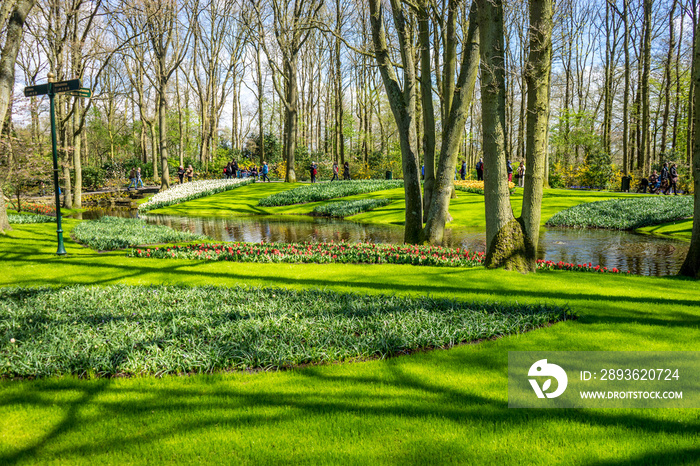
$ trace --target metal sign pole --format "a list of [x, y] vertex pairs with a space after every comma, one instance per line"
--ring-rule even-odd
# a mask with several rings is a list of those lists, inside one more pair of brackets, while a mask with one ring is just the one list
[[53, 83], [49, 82], [48, 87], [48, 94], [50, 102], [50, 109], [51, 131], [52, 140], [53, 162], [53, 173], [55, 193], [57, 230], [58, 244], [57, 255], [65, 255], [66, 251], [64, 246], [62, 225], [61, 220], [61, 213], [59, 189], [59, 173], [57, 155], [57, 143], [55, 117], [54, 102], [54, 94]]

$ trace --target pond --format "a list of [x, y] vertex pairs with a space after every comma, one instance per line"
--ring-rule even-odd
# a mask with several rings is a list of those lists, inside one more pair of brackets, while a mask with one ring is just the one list
[[[542, 228], [537, 258], [572, 263], [590, 263], [603, 267], [614, 268], [642, 275], [660, 276], [677, 274], [689, 248], [688, 242], [622, 231]], [[272, 242], [354, 242], [403, 243], [403, 226], [361, 224], [350, 221], [303, 216], [270, 216], [227, 218], [181, 217], [150, 215], [145, 217], [149, 223], [162, 224], [177, 229], [205, 235], [219, 241]], [[485, 235], [483, 231], [449, 230], [445, 232], [444, 246], [465, 248], [481, 252], [485, 250]], [[89, 209], [73, 216], [86, 220], [99, 218], [103, 216], [137, 217], [138, 213], [133, 207], [121, 206], [109, 206]]]
[[[677, 273], [688, 251], [688, 243], [681, 241], [622, 231], [593, 230], [551, 229], [542, 228], [537, 258], [575, 263], [591, 263], [602, 267], [615, 268], [636, 274], [657, 276], [670, 275]], [[341, 220], [298, 216], [223, 218], [178, 217], [155, 215], [148, 215], [146, 220], [150, 223], [166, 225], [176, 229], [203, 234], [220, 241], [271, 242], [328, 242], [333, 241], [391, 243], [401, 243], [403, 239], [403, 226], [370, 225]], [[485, 235], [483, 231], [447, 230], [443, 246], [466, 248], [475, 251], [485, 251]]]

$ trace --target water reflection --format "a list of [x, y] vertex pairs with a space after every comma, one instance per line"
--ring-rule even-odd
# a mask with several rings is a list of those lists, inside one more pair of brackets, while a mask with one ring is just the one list
[[[688, 252], [688, 244], [681, 241], [617, 231], [596, 230], [541, 229], [538, 257], [542, 259], [575, 263], [590, 263], [604, 267], [628, 270], [635, 274], [659, 276], [676, 274]], [[328, 242], [332, 241], [390, 243], [403, 243], [403, 227], [359, 224], [347, 221], [299, 216], [237, 218], [222, 219], [149, 215], [147, 219], [150, 223], [161, 224], [224, 241], [269, 242]], [[485, 234], [481, 231], [457, 230], [446, 230], [443, 246], [460, 247], [475, 251], [485, 251]]]
[[128, 206], [120, 206], [111, 205], [107, 206], [92, 206], [88, 207], [82, 212], [76, 212], [68, 217], [83, 220], [94, 220], [106, 216], [133, 218], [138, 217], [138, 212], [134, 207]]

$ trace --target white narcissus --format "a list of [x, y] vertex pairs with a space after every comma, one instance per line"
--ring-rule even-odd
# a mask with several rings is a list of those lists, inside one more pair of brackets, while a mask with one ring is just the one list
[[188, 201], [194, 199], [211, 195], [255, 182], [253, 178], [244, 178], [242, 179], [214, 180], [206, 180], [198, 181], [177, 185], [165, 191], [155, 194], [149, 201], [144, 203], [139, 206], [139, 211], [144, 212], [163, 207]]

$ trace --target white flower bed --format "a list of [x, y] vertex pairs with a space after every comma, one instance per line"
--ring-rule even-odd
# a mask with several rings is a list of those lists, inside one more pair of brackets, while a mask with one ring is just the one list
[[156, 194], [148, 201], [142, 204], [138, 208], [140, 212], [145, 212], [156, 209], [219, 193], [255, 182], [253, 178], [244, 178], [242, 179], [203, 180], [177, 185], [165, 191]]

